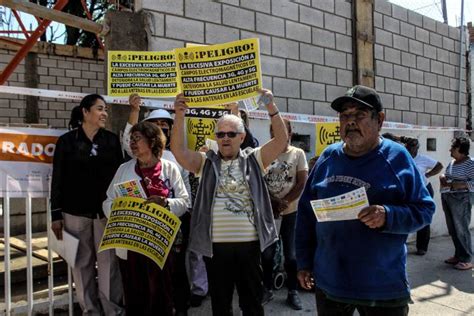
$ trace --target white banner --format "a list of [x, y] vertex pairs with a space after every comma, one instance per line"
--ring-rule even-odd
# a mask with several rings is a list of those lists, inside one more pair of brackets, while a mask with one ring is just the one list
[[9, 197], [49, 197], [49, 184], [52, 172], [52, 164], [55, 146], [58, 137], [66, 132], [66, 130], [50, 129], [32, 128], [0, 127], [0, 197], [5, 197], [7, 191]]
[[[6, 86], [0, 85], [0, 93], [8, 93], [18, 95], [28, 95], [42, 97], [62, 99], [70, 99], [79, 101], [88, 94], [71, 92], [18, 87]], [[281, 112], [282, 116], [292, 122], [312, 124], [326, 122], [337, 122], [339, 121], [338, 117], [334, 117], [314, 115], [295, 113], [289, 113]], [[445, 127], [425, 126], [402, 123], [385, 121], [382, 128], [395, 129], [424, 130], [447, 130], [449, 131], [464, 130], [456, 127]], [[142, 98], [143, 106], [151, 108], [164, 108], [168, 110], [173, 110], [173, 98], [166, 98], [156, 99]], [[116, 104], [128, 104], [128, 97], [116, 97], [104, 96], [107, 103]], [[269, 119], [267, 111], [257, 110], [249, 112], [249, 118], [256, 119]]]

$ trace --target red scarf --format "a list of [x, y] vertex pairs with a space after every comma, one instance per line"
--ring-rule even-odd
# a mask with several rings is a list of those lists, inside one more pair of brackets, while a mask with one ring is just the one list
[[160, 177], [162, 170], [162, 166], [161, 161], [158, 161], [156, 165], [153, 167], [144, 168], [140, 168], [137, 161], [135, 168], [136, 173], [141, 177], [141, 183], [148, 197], [155, 195], [164, 197], [169, 198], [170, 190], [163, 181]]

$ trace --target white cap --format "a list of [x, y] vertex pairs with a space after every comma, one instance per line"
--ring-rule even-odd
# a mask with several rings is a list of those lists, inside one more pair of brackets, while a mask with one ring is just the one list
[[157, 110], [153, 110], [144, 120], [145, 121], [151, 120], [164, 119], [171, 120], [172, 123], [174, 121], [169, 112], [163, 109], [155, 109]]

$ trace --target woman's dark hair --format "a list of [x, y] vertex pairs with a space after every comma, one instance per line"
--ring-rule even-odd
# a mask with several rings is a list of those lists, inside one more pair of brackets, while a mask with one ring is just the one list
[[105, 100], [101, 95], [95, 94], [91, 94], [86, 96], [81, 100], [80, 104], [72, 109], [69, 124], [68, 123], [69, 129], [79, 128], [78, 127], [82, 125], [83, 119], [83, 114], [82, 110], [83, 108], [89, 111], [90, 109], [96, 102], [99, 99], [105, 102]]
[[142, 121], [132, 126], [130, 133], [131, 136], [135, 132], [140, 132], [147, 141], [151, 148], [152, 152], [156, 157], [161, 158], [163, 150], [164, 150], [166, 142], [166, 138], [164, 134], [160, 128], [156, 124], [146, 121]]
[[467, 137], [461, 136], [459, 137], [455, 137], [452, 141], [452, 147], [460, 148], [459, 149], [459, 153], [463, 154], [467, 156], [469, 155], [470, 145], [470, 141]]
[[73, 129], [77, 128], [82, 124], [83, 116], [82, 110], [80, 106], [76, 106], [72, 109], [70, 119], [68, 126], [70, 130]]
[[412, 148], [419, 147], [419, 143], [418, 139], [410, 137], [406, 137], [404, 142], [407, 148]]
[[397, 136], [392, 133], [388, 132], [384, 133], [383, 132], [382, 137], [383, 137], [387, 139], [389, 139], [396, 142], [401, 142], [400, 137], [401, 136]]
[[248, 114], [246, 110], [240, 109], [239, 111], [241, 119], [243, 120], [245, 125], [248, 129], [249, 126], [249, 123]]

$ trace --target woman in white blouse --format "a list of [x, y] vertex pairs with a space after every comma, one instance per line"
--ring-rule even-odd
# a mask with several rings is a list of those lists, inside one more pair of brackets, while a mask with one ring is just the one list
[[[140, 180], [147, 196], [147, 203], [154, 203], [167, 208], [176, 215], [180, 216], [186, 212], [189, 206], [189, 197], [177, 166], [173, 163], [161, 158], [165, 144], [165, 137], [161, 129], [154, 124], [146, 121], [134, 125], [131, 130], [130, 146], [135, 158], [121, 165], [115, 175], [107, 191], [107, 199], [103, 204], [104, 212], [107, 217], [110, 215], [112, 202], [117, 196], [114, 188], [115, 184], [131, 180]], [[126, 311], [127, 315], [173, 315], [173, 300], [172, 273], [174, 261], [172, 250], [169, 254], [166, 263], [162, 270], [150, 259], [138, 253], [121, 249], [117, 249], [123, 281]]]

